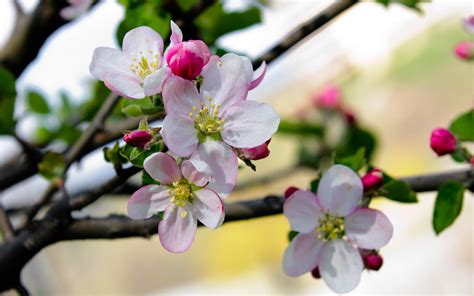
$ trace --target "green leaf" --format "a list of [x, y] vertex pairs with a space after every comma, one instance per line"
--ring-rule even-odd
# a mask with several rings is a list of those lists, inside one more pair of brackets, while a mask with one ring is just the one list
[[123, 98], [121, 102], [121, 109], [122, 113], [128, 116], [132, 117], [136, 117], [146, 115], [154, 115], [162, 111], [162, 107], [157, 105], [148, 98], [141, 99], [135, 100], [131, 99], [127, 99]]
[[46, 114], [50, 113], [50, 108], [46, 100], [42, 95], [35, 91], [29, 91], [27, 95], [27, 105], [29, 110], [34, 113], [41, 114]]
[[53, 152], [49, 152], [44, 155], [42, 161], [38, 165], [39, 173], [46, 178], [51, 180], [55, 178], [62, 178], [64, 174], [65, 168], [65, 160], [63, 155], [59, 153]]
[[315, 193], [317, 192], [317, 189], [319, 185], [320, 179], [319, 177], [311, 181], [310, 186], [310, 190]]
[[462, 209], [464, 192], [465, 189], [463, 185], [457, 181], [449, 180], [442, 184], [438, 192], [436, 199], [433, 217], [433, 227], [436, 233], [439, 234], [453, 223], [459, 215]]
[[12, 134], [15, 128], [14, 112], [16, 93], [15, 83], [15, 79], [13, 75], [4, 68], [0, 66], [0, 134]]
[[225, 12], [221, 2], [218, 2], [206, 10], [193, 22], [198, 28], [203, 40], [210, 45], [211, 45], [221, 36], [227, 33], [245, 28], [260, 22], [261, 20], [259, 7], [250, 7], [246, 10], [235, 12]]
[[451, 158], [455, 161], [461, 163], [468, 162], [469, 164], [470, 160], [470, 154], [468, 150], [466, 148], [462, 147], [458, 147], [454, 152], [450, 154]]
[[365, 147], [360, 147], [355, 154], [354, 154], [350, 156], [340, 157], [341, 156], [336, 156], [335, 163], [337, 164], [341, 164], [349, 167], [356, 172], [360, 170], [366, 163], [365, 151]]
[[180, 8], [185, 12], [187, 12], [188, 11], [198, 3], [198, 0], [177, 0], [177, 2]]
[[152, 154], [156, 152], [160, 152], [163, 150], [163, 146], [161, 142], [154, 142], [150, 147], [150, 149], [144, 149], [136, 147], [131, 146], [127, 144], [123, 146], [120, 150], [120, 155], [132, 163], [134, 166], [143, 168], [143, 163], [146, 158]]
[[311, 123], [301, 122], [297, 122], [285, 120], [281, 120], [277, 132], [281, 134], [285, 134], [297, 136], [301, 136], [314, 137], [321, 138], [324, 134], [324, 128], [320, 126]]
[[356, 154], [361, 147], [365, 147], [365, 156], [368, 163], [372, 158], [374, 153], [377, 146], [377, 141], [375, 136], [369, 131], [365, 129], [361, 128], [357, 126], [353, 126], [347, 130], [343, 140], [339, 146], [336, 151], [336, 155], [345, 156], [350, 156]]
[[474, 141], [474, 109], [462, 114], [455, 119], [450, 125], [449, 130], [461, 141]]
[[291, 230], [290, 232], [289, 230], [288, 237], [288, 241], [291, 242], [299, 233], [299, 232]]
[[386, 197], [392, 200], [404, 203], [414, 203], [418, 202], [416, 194], [406, 182], [397, 180], [391, 180], [386, 183], [381, 187], [380, 191], [381, 195]]
[[104, 158], [106, 161], [111, 163], [118, 167], [122, 164], [127, 162], [127, 158], [126, 160], [120, 153], [120, 147], [117, 141], [112, 148], [108, 147], [104, 147], [103, 151], [104, 153]]
[[392, 3], [395, 3], [403, 5], [407, 7], [415, 10], [419, 12], [421, 12], [421, 8], [418, 6], [422, 3], [431, 2], [428, 0], [429, 1], [425, 0], [376, 0], [376, 2], [380, 3], [386, 6], [387, 6]]
[[160, 182], [159, 182], [151, 177], [146, 171], [143, 171], [142, 174], [142, 186], [156, 184], [156, 185], [160, 185]]

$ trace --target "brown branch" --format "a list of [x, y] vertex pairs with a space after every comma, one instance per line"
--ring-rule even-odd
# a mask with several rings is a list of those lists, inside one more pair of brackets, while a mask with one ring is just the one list
[[10, 220], [2, 205], [0, 203], [0, 230], [4, 239], [6, 241], [10, 240], [14, 238], [14, 230]]

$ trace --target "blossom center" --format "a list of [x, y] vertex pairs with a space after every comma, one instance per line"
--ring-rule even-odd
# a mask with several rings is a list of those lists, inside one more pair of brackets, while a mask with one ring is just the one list
[[138, 57], [133, 58], [130, 66], [130, 70], [137, 76], [143, 80], [143, 79], [157, 70], [160, 64], [159, 55], [155, 53], [151, 50], [149, 50], [149, 55], [144, 55], [142, 51], [140, 51]]
[[323, 217], [319, 219], [319, 226], [315, 229], [318, 236], [318, 239], [326, 241], [341, 238], [345, 235], [344, 226], [344, 218], [342, 217], [334, 216], [326, 212]]
[[193, 106], [192, 109], [193, 111], [189, 113], [190, 118], [194, 121], [195, 127], [201, 134], [205, 136], [209, 136], [217, 134], [220, 134], [224, 121], [219, 116], [219, 112], [221, 105], [212, 103], [212, 98], [209, 97], [207, 106], [204, 102], [201, 102], [199, 106]]
[[185, 207], [186, 203], [191, 203], [192, 201], [193, 191], [191, 186], [187, 181], [183, 179], [183, 180], [176, 182], [172, 183], [172, 188], [170, 192], [172, 197], [171, 202], [178, 206], [182, 208]]

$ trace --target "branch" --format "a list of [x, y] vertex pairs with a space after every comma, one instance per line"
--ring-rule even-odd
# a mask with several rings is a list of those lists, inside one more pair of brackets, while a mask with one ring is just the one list
[[6, 241], [10, 240], [14, 238], [14, 230], [10, 220], [2, 205], [0, 203], [0, 230], [4, 239]]

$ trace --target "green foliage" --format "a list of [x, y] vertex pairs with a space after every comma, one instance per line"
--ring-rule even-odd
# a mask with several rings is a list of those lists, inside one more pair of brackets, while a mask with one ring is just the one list
[[44, 155], [42, 161], [38, 164], [39, 173], [46, 178], [50, 180], [57, 178], [62, 178], [64, 174], [65, 168], [65, 160], [63, 155], [59, 153], [53, 152], [49, 152]]
[[189, 11], [189, 10], [197, 4], [198, 4], [199, 0], [178, 0], [176, 1], [180, 8], [185, 12]]
[[122, 156], [120, 152], [120, 148], [118, 142], [116, 142], [112, 148], [108, 147], [104, 147], [103, 151], [104, 155], [104, 159], [108, 162], [112, 163], [116, 167], [120, 167], [121, 165], [122, 164], [127, 162], [127, 159], [126, 159]]
[[14, 131], [15, 127], [14, 112], [16, 93], [15, 83], [15, 79], [13, 75], [4, 68], [0, 66], [0, 134], [10, 134]]
[[461, 141], [474, 141], [474, 109], [472, 109], [460, 115], [450, 124], [449, 130]]
[[419, 12], [421, 12], [421, 8], [418, 6], [422, 3], [430, 2], [431, 1], [423, 0], [376, 0], [376, 2], [380, 3], [386, 6], [387, 6], [392, 3], [395, 3], [403, 5], [413, 9]]
[[460, 163], [469, 162], [470, 162], [470, 154], [468, 150], [466, 148], [462, 147], [458, 147], [454, 152], [450, 154], [451, 158], [455, 161]]
[[317, 178], [311, 181], [310, 186], [310, 191], [315, 192], [313, 193], [317, 193], [317, 191], [319, 184], [320, 180], [320, 177]]
[[121, 112], [126, 115], [130, 117], [137, 117], [145, 115], [153, 115], [159, 113], [164, 109], [161, 105], [161, 100], [153, 100], [147, 97], [143, 99], [127, 99], [123, 98], [121, 102]]
[[236, 12], [225, 12], [221, 2], [218, 2], [205, 11], [195, 20], [195, 24], [198, 28], [201, 36], [206, 43], [213, 44], [220, 36], [230, 32], [242, 29], [260, 22], [261, 21], [260, 10], [256, 7], [250, 7], [242, 11]]
[[142, 182], [142, 186], [149, 185], [153, 184], [160, 185], [160, 182], [159, 182], [151, 177], [144, 169], [142, 172], [142, 176], [141, 180]]
[[349, 167], [356, 172], [360, 170], [366, 163], [365, 151], [366, 151], [365, 147], [360, 147], [355, 154], [348, 156], [341, 157], [341, 156], [336, 155], [335, 162], [337, 164], [341, 164]]
[[456, 181], [450, 180], [442, 184], [438, 192], [436, 199], [433, 217], [433, 227], [436, 233], [439, 234], [453, 223], [459, 215], [462, 209], [464, 192], [465, 189], [463, 185]]
[[356, 126], [351, 126], [348, 130], [342, 142], [336, 150], [336, 154], [340, 157], [347, 156], [351, 156], [361, 152], [359, 152], [359, 148], [365, 148], [365, 157], [369, 163], [372, 158], [377, 144], [376, 137], [369, 131], [360, 127]]
[[39, 93], [35, 91], [29, 91], [27, 95], [27, 104], [29, 111], [39, 114], [47, 114], [51, 112], [51, 110], [44, 96]]
[[143, 167], [143, 163], [146, 158], [152, 154], [156, 152], [159, 152], [163, 150], [163, 144], [160, 142], [154, 142], [150, 147], [149, 149], [145, 149], [131, 146], [127, 144], [121, 148], [120, 153], [120, 155], [130, 162], [133, 165], [137, 167]]
[[299, 232], [291, 230], [291, 231], [288, 232], [288, 241], [291, 242], [299, 233]]
[[[408, 183], [399, 180], [391, 179], [380, 188], [380, 194], [385, 197], [392, 200], [404, 203], [414, 203], [418, 202], [416, 193], [411, 188]], [[384, 177], [386, 175], [384, 172]], [[389, 178], [391, 177], [386, 176]]]
[[286, 120], [281, 120], [279, 126], [277, 133], [284, 134], [299, 136], [312, 137], [319, 137], [317, 138], [323, 137], [324, 133], [324, 128], [318, 125], [312, 123], [304, 122], [298, 122]]

